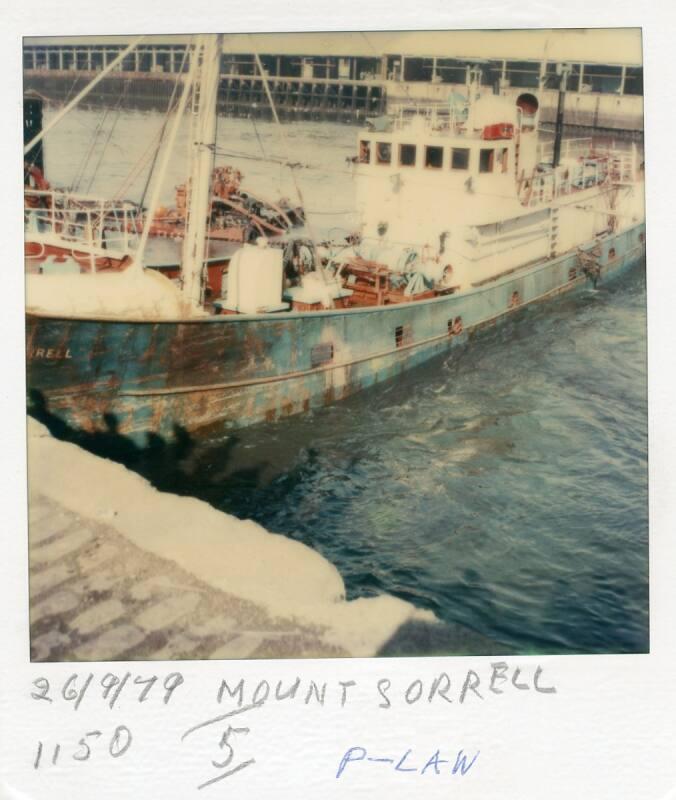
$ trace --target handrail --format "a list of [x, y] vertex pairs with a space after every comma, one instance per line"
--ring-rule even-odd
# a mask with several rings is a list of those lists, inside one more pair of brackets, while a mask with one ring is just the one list
[[136, 229], [140, 209], [129, 201], [111, 201], [54, 190], [43, 190], [27, 188], [25, 192], [26, 203], [24, 209], [26, 240], [51, 244], [90, 255], [92, 270], [95, 270], [95, 256], [122, 258], [133, 253], [136, 237], [129, 234]]

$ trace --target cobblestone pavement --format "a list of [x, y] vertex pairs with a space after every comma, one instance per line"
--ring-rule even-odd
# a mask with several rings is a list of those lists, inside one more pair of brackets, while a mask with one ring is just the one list
[[32, 491], [29, 506], [30, 610], [31, 659], [35, 661], [166, 659], [208, 659], [334, 657], [348, 655], [345, 651], [324, 642], [321, 629], [271, 617], [263, 608], [210, 587], [174, 563], [141, 550], [109, 526], [83, 518], [41, 494]]

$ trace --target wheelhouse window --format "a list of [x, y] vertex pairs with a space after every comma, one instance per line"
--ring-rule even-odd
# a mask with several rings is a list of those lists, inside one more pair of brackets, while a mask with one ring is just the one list
[[415, 166], [416, 160], [416, 146], [409, 144], [401, 144], [399, 148], [399, 164], [402, 166]]
[[362, 163], [366, 164], [370, 163], [370, 142], [367, 140], [361, 140], [359, 144], [359, 163]]
[[466, 170], [469, 168], [470, 152], [469, 148], [452, 148], [451, 153], [451, 169], [456, 170]]
[[391, 144], [383, 142], [376, 142], [376, 163], [386, 165], [391, 163]]
[[425, 168], [440, 169], [443, 165], [443, 148], [438, 146], [425, 146]]
[[493, 172], [494, 164], [494, 158], [495, 150], [492, 148], [488, 149], [480, 149], [479, 172], [482, 173], [489, 173]]

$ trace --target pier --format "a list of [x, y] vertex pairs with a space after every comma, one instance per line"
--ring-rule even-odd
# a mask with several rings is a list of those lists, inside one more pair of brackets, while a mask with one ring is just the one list
[[[504, 44], [498, 32], [482, 36], [469, 30], [418, 34], [291, 34], [273, 39], [267, 34], [228, 37], [222, 54], [219, 105], [221, 113], [237, 116], [267, 117], [271, 114], [264, 86], [267, 81], [280, 118], [307, 119], [361, 123], [364, 119], [413, 107], [446, 107], [450, 93], [465, 89], [470, 62], [482, 63], [482, 91], [518, 96], [527, 90], [539, 93], [542, 123], [554, 123], [557, 99], [557, 63], [569, 62], [567, 120], [572, 127], [635, 133], [643, 131], [643, 73], [640, 50], [619, 31], [606, 31], [607, 47], [600, 52], [616, 60], [604, 64], [595, 45], [575, 30], [559, 37], [555, 50], [547, 41], [547, 31], [528, 31], [518, 49]], [[122, 37], [27, 39], [23, 45], [24, 86], [58, 102], [74, 94], [118, 56], [128, 41]], [[120, 63], [90, 97], [90, 102], [117, 104], [122, 96], [127, 106], [165, 108], [177, 77], [186, 71], [186, 36], [149, 37]], [[280, 41], [289, 44], [280, 52]], [[261, 77], [257, 57], [265, 74]]]
[[317, 553], [301, 544], [266, 531], [252, 522], [235, 519], [196, 499], [159, 492], [139, 476], [119, 464], [91, 454], [72, 444], [54, 439], [43, 426], [30, 418], [28, 423], [29, 483], [29, 576], [31, 661], [49, 661], [298, 658], [423, 654], [436, 652], [483, 655], [510, 652], [508, 648], [460, 625], [440, 626], [432, 615], [390, 595], [352, 601], [344, 600], [344, 584], [336, 569]]
[[325, 643], [319, 629], [273, 618], [259, 606], [213, 588], [169, 560], [158, 558], [131, 544], [111, 526], [85, 518], [35, 490], [31, 492], [29, 511], [30, 543], [30, 601], [31, 659], [37, 661], [72, 661], [137, 659], [164, 660], [197, 658], [204, 659], [335, 657], [349, 655], [343, 648]]

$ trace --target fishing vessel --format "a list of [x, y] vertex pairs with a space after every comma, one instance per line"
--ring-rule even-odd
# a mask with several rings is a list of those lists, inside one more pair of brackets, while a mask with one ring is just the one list
[[55, 212], [52, 236], [80, 235], [76, 250], [88, 254], [90, 266], [65, 274], [27, 274], [27, 379], [30, 411], [79, 430], [96, 431], [106, 426], [143, 443], [148, 435], [169, 437], [181, 430], [197, 432], [274, 420], [326, 405], [394, 377], [468, 340], [479, 329], [502, 322], [526, 306], [604, 283], [640, 261], [645, 253], [643, 170], [636, 149], [621, 151], [562, 140], [565, 93], [560, 94], [556, 138], [549, 144], [538, 140], [538, 98], [529, 92], [515, 99], [481, 92], [480, 65], [473, 66], [465, 95], [453, 94], [443, 114], [438, 109], [373, 120], [359, 134], [353, 165], [361, 227], [344, 240], [318, 243], [310, 238], [273, 242], [262, 236], [239, 247], [225, 265], [217, 292], [208, 293], [209, 261], [206, 242], [215, 148], [215, 107], [220, 39], [197, 37], [177, 117], [190, 104], [192, 146], [180, 275], [174, 281], [146, 267], [143, 254], [158, 203], [152, 201], [135, 249], [124, 253], [123, 269], [99, 272], [96, 257], [109, 257], [114, 244], [110, 240], [101, 254], [99, 230], [110, 210], [91, 210], [70, 233]]

